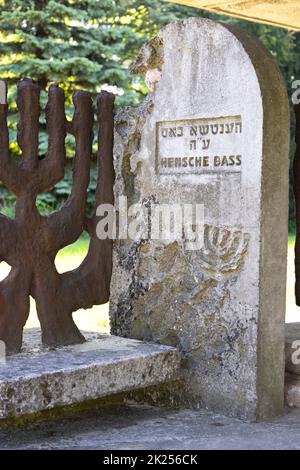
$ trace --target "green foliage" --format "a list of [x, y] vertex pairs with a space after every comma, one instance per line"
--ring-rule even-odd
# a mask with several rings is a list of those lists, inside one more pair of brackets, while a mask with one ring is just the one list
[[[16, 142], [16, 127], [18, 119], [16, 111], [16, 84], [18, 80], [27, 76], [37, 80], [42, 90], [41, 95], [42, 108], [46, 105], [47, 97], [46, 91], [50, 83], [57, 82], [64, 88], [66, 96], [66, 110], [68, 118], [72, 118], [72, 92], [77, 88], [85, 89], [96, 95], [103, 87], [113, 90], [117, 95], [117, 107], [127, 105], [135, 105], [139, 103], [147, 91], [142, 77], [130, 77], [127, 71], [128, 66], [135, 57], [143, 42], [157, 33], [158, 29], [171, 21], [192, 16], [202, 16], [237, 25], [255, 34], [274, 55], [282, 71], [290, 96], [292, 80], [300, 78], [300, 34], [274, 27], [240, 20], [226, 16], [215, 15], [196, 9], [159, 0], [0, 0], [0, 77], [7, 80], [9, 87], [8, 99], [10, 108], [9, 124], [11, 152], [20, 156], [20, 150]], [[44, 214], [59, 207], [71, 191], [71, 173], [67, 168], [65, 181], [59, 183], [51, 192], [38, 196], [37, 205]], [[40, 125], [41, 129], [39, 151], [41, 156], [47, 155], [47, 136], [45, 128], [45, 117], [41, 114]], [[5, 188], [0, 188], [0, 203], [5, 201], [5, 210], [12, 214], [14, 203], [14, 196], [5, 193]], [[68, 135], [66, 142], [67, 156], [71, 158], [74, 154], [74, 138]], [[88, 200], [90, 205], [95, 185], [95, 170], [93, 168]], [[294, 215], [293, 197], [291, 191], [290, 202], [290, 214], [292, 219]], [[294, 117], [292, 112], [292, 143], [294, 139]], [[292, 144], [291, 159], [294, 151]]]

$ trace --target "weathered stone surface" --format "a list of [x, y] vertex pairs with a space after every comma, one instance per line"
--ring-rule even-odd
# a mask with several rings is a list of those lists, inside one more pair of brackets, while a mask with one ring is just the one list
[[8, 358], [6, 363], [0, 363], [0, 418], [8, 418], [65, 405], [73, 404], [114, 394], [120, 392], [157, 384], [170, 380], [178, 376], [180, 360], [179, 354], [174, 348], [106, 335], [90, 335], [87, 342], [81, 345], [64, 347], [54, 350], [42, 350], [37, 344], [37, 335], [34, 331], [26, 334], [24, 352]]
[[285, 357], [286, 371], [290, 372], [291, 374], [295, 374], [300, 375], [300, 323], [290, 323], [286, 325], [286, 329], [285, 352]]
[[285, 400], [288, 406], [298, 408], [300, 408], [300, 323], [287, 323], [286, 326], [285, 353], [285, 365], [286, 369], [285, 382]]
[[300, 408], [300, 378], [299, 376], [295, 374], [291, 374], [287, 372], [285, 378], [285, 400], [288, 406], [292, 408]]
[[[237, 29], [202, 19], [191, 19], [169, 25], [160, 32], [157, 40], [144, 47], [132, 71], [158, 77], [153, 71], [161, 70], [161, 80], [151, 85], [154, 89], [139, 108], [122, 110], [116, 118], [115, 146], [114, 153], [116, 177], [115, 196], [126, 195], [129, 203], [202, 203], [205, 207], [205, 246], [201, 251], [187, 252], [181, 242], [136, 241], [122, 240], [115, 243], [110, 309], [113, 334], [154, 341], [179, 347], [184, 359], [183, 373], [187, 387], [182, 392], [182, 401], [202, 406], [247, 419], [264, 419], [283, 412], [285, 288], [287, 229], [289, 118], [288, 102], [282, 78], [272, 57], [255, 38]], [[169, 158], [178, 157], [183, 162], [184, 152], [189, 156], [208, 156], [208, 166], [178, 170], [173, 161], [168, 175], [162, 159], [168, 157], [162, 134], [164, 128], [181, 128], [172, 142], [169, 134]], [[199, 140], [189, 148], [186, 133], [194, 124], [211, 142], [198, 150]], [[214, 165], [214, 157], [235, 156], [231, 167]]]

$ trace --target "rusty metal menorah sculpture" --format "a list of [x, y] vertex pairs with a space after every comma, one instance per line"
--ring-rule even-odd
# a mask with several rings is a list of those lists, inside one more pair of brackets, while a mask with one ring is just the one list
[[[18, 82], [17, 104], [20, 115], [17, 140], [23, 155], [21, 159], [10, 156], [7, 123], [7, 104], [0, 104], [0, 178], [4, 185], [16, 195], [16, 210], [14, 220], [0, 214], [0, 258], [11, 266], [10, 274], [0, 283], [0, 340], [4, 341], [9, 354], [20, 351], [24, 326], [29, 314], [30, 295], [35, 299], [37, 312], [41, 327], [43, 344], [48, 346], [69, 345], [86, 341], [72, 320], [72, 313], [78, 309], [108, 302], [112, 263], [112, 239], [99, 240], [96, 235], [96, 212], [90, 217], [85, 216], [86, 194], [88, 186], [92, 149], [94, 115], [91, 94], [83, 91], [75, 91], [72, 97], [75, 109], [72, 122], [67, 121], [64, 108], [64, 91], [56, 85], [50, 86], [46, 111], [46, 122], [48, 137], [48, 154], [42, 161], [38, 157], [39, 123], [40, 109], [38, 85], [29, 79]], [[113, 204], [113, 181], [114, 177], [112, 153], [113, 137], [113, 117], [114, 95], [103, 91], [97, 98], [97, 115], [99, 124], [98, 143], [98, 170], [95, 207], [103, 203]], [[48, 216], [42, 216], [36, 208], [36, 196], [51, 188], [64, 177], [65, 153], [65, 138], [67, 132], [75, 136], [76, 147], [73, 168], [73, 185], [70, 196], [60, 210]], [[56, 270], [54, 262], [57, 252], [65, 246], [75, 242], [85, 229], [90, 234], [90, 243], [87, 255], [81, 265], [75, 270], [60, 274]]]

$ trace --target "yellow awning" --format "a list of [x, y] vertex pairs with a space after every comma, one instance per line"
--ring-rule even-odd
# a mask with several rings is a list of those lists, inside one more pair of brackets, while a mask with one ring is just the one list
[[223, 14], [257, 22], [269, 24], [294, 30], [300, 30], [300, 0], [218, 0], [165, 0], [171, 2], [195, 7], [216, 13]]

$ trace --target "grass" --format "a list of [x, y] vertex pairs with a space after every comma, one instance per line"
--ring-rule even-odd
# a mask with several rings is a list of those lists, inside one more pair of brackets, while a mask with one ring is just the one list
[[[78, 327], [83, 331], [97, 331], [103, 333], [109, 333], [108, 303], [104, 305], [98, 305], [86, 310], [81, 309], [73, 313], [73, 317]], [[61, 273], [72, 270], [78, 267], [85, 257], [88, 250], [89, 242], [89, 236], [84, 232], [77, 241], [59, 251], [56, 257], [55, 263], [59, 273]], [[35, 304], [31, 298], [31, 313], [28, 321], [26, 325], [27, 328], [40, 327], [37, 318]]]
[[292, 233], [293, 234], [289, 233], [288, 240], [288, 246], [289, 248], [293, 248], [293, 247], [295, 243], [295, 235], [296, 234]]
[[89, 242], [89, 236], [85, 233], [83, 233], [77, 241], [72, 244], [65, 247], [58, 252], [58, 258], [63, 258], [69, 256], [79, 256], [84, 257], [86, 254], [88, 250]]

